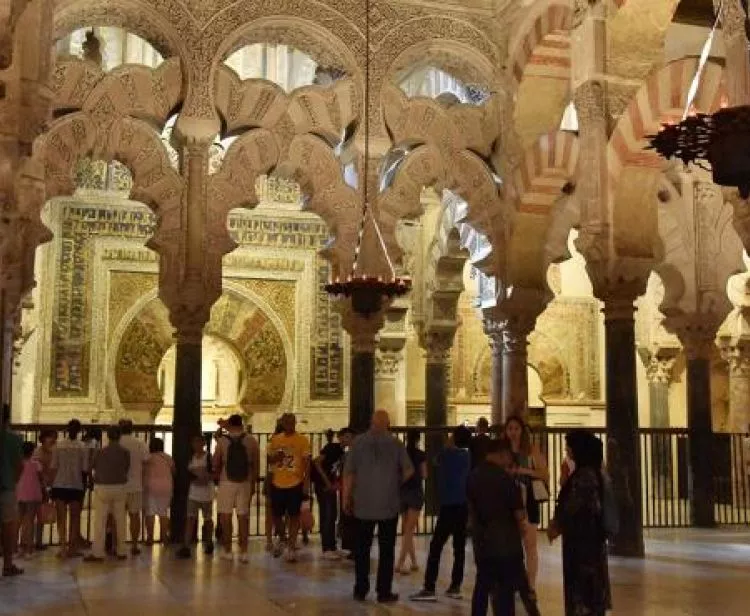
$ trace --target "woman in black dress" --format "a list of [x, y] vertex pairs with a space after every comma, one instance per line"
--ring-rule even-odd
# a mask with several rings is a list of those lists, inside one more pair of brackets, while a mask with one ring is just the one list
[[[418, 570], [414, 538], [425, 499], [424, 486], [427, 471], [426, 454], [418, 447], [421, 436], [418, 430], [412, 429], [407, 432], [407, 451], [414, 469], [414, 475], [402, 486], [401, 495], [402, 529], [401, 549], [397, 564], [396, 571], [405, 574]], [[411, 559], [411, 567], [407, 568], [406, 563], [407, 559]]]
[[566, 442], [575, 463], [575, 470], [560, 491], [556, 511], [548, 531], [550, 542], [563, 535], [563, 573], [566, 616], [603, 616], [611, 607], [611, 596], [608, 570], [603, 501], [604, 481], [602, 473], [603, 453], [602, 441], [583, 429], [566, 434]]

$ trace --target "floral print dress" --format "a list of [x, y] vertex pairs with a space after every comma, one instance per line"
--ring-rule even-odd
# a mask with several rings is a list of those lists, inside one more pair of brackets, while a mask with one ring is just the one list
[[603, 526], [602, 481], [601, 474], [591, 468], [579, 468], [573, 473], [560, 492], [554, 520], [563, 537], [563, 566], [565, 609], [565, 616], [603, 616], [611, 607], [611, 595], [608, 571], [606, 538]]

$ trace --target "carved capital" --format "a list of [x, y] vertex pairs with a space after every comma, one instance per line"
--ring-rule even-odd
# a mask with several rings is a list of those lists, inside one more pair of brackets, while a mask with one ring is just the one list
[[448, 364], [455, 337], [455, 330], [445, 330], [443, 331], [431, 331], [423, 333], [420, 340], [420, 344], [425, 351], [426, 364]]
[[402, 352], [382, 351], [379, 349], [375, 356], [375, 375], [388, 378], [393, 378], [397, 376], [401, 367], [404, 358]]
[[674, 367], [680, 348], [660, 348], [651, 354], [646, 363], [646, 375], [649, 382], [655, 384], [670, 385], [674, 379]]
[[[594, 80], [588, 80], [580, 85], [576, 90], [574, 94], [574, 102], [582, 132], [586, 127], [599, 126], [603, 128], [606, 126], [606, 100], [604, 84], [600, 81]], [[602, 135], [605, 139], [607, 135]]]
[[715, 339], [723, 318], [714, 313], [697, 313], [674, 315], [665, 318], [662, 323], [667, 331], [676, 335], [679, 339], [688, 360], [703, 359], [711, 359], [716, 345]]
[[746, 340], [742, 340], [720, 346], [722, 357], [728, 364], [731, 377], [747, 379], [750, 378], [750, 341]]
[[385, 323], [385, 318], [389, 305], [384, 305], [381, 310], [367, 317], [353, 310], [351, 299], [343, 299], [335, 303], [335, 308], [342, 317], [342, 326], [350, 336], [353, 353], [375, 353], [378, 343], [379, 334]]

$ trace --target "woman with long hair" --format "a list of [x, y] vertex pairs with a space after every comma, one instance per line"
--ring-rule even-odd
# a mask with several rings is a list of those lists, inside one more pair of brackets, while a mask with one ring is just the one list
[[[417, 429], [412, 429], [407, 432], [406, 438], [408, 455], [415, 471], [411, 478], [401, 487], [402, 535], [400, 554], [397, 563], [396, 570], [403, 574], [418, 570], [414, 539], [420, 515], [425, 502], [424, 484], [427, 474], [426, 453], [419, 448], [421, 435]], [[411, 568], [406, 567], [407, 558], [411, 560]]]
[[584, 430], [576, 430], [566, 435], [566, 444], [575, 463], [575, 469], [560, 491], [556, 511], [547, 533], [551, 542], [562, 535], [563, 541], [563, 574], [566, 616], [603, 616], [611, 607], [611, 597], [607, 559], [605, 514], [604, 509], [605, 479], [602, 471], [603, 459], [603, 443], [592, 434]]
[[506, 422], [504, 429], [504, 434], [510, 444], [514, 459], [513, 473], [524, 489], [528, 522], [523, 535], [523, 540], [528, 578], [531, 589], [535, 591], [539, 565], [538, 544], [537, 537], [541, 514], [540, 502], [535, 499], [533, 487], [534, 481], [540, 481], [547, 484], [549, 480], [549, 472], [547, 460], [538, 447], [532, 442], [530, 429], [523, 419], [517, 416], [512, 416]]

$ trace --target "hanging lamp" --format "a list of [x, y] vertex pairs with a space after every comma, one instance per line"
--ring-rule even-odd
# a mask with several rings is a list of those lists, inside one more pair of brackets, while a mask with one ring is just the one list
[[[397, 276], [381, 232], [377, 219], [372, 214], [369, 202], [370, 128], [370, 14], [371, 0], [365, 0], [365, 70], [364, 93], [364, 151], [363, 172], [360, 176], [364, 178], [362, 194], [362, 216], [356, 245], [354, 250], [351, 274], [344, 280], [334, 279], [325, 286], [326, 292], [335, 299], [350, 298], [355, 312], [366, 317], [370, 317], [381, 309], [384, 299], [390, 300], [405, 295], [411, 288], [411, 280]], [[369, 275], [364, 272], [360, 260], [363, 239], [368, 218], [371, 220], [390, 270], [390, 277]]]
[[714, 183], [723, 186], [738, 188], [742, 198], [750, 197], [750, 105], [728, 107], [724, 104], [720, 110], [712, 114], [698, 113], [694, 111], [693, 105], [721, 15], [722, 3], [718, 6], [716, 19], [701, 54], [697, 71], [690, 88], [682, 120], [677, 124], [665, 123], [657, 134], [648, 136], [650, 144], [646, 149], [653, 150], [666, 159], [679, 159], [685, 164], [693, 163], [701, 167], [701, 160], [710, 164]]

